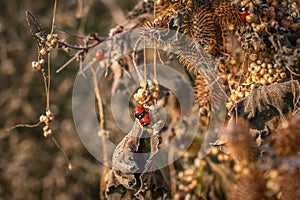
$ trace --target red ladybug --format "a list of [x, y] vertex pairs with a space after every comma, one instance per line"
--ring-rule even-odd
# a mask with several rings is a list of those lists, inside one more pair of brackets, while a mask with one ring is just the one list
[[146, 112], [143, 118], [139, 120], [140, 124], [143, 126], [148, 126], [149, 125], [151, 121], [150, 118], [150, 114], [147, 112]]
[[136, 107], [135, 106], [134, 113], [134, 117], [140, 120], [141, 119], [145, 116], [145, 110], [144, 106], [140, 105]]
[[246, 7], [241, 7], [240, 10], [240, 17], [242, 21], [246, 21], [246, 16], [249, 15], [248, 8]]

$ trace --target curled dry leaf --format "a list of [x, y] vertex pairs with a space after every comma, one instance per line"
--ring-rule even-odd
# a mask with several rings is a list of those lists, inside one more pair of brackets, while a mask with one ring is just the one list
[[117, 146], [113, 155], [113, 167], [109, 174], [108, 173], [106, 188], [106, 197], [109, 199], [165, 199], [168, 197], [169, 193], [168, 187], [159, 170], [148, 172], [153, 166], [152, 160], [157, 153], [160, 140], [159, 134], [153, 134], [152, 128], [142, 128], [138, 123], [134, 123], [132, 130], [125, 136]]
[[231, 117], [230, 121], [235, 121], [239, 117], [243, 118], [250, 123], [250, 128], [260, 131], [265, 130], [269, 128], [273, 128], [277, 127], [279, 123], [288, 117], [288, 115], [292, 114], [294, 110], [298, 104], [300, 90], [298, 81], [289, 81], [282, 83], [275, 83], [271, 85], [267, 86], [258, 86], [253, 89], [249, 96], [246, 97], [237, 102], [230, 111], [229, 114]]
[[136, 172], [140, 169], [136, 162], [134, 161], [136, 160], [135, 156], [139, 154], [137, 154], [140, 144], [140, 140], [139, 137], [141, 137], [141, 127], [137, 125], [139, 124], [134, 123], [132, 130], [125, 136], [117, 146], [113, 154], [113, 158], [112, 163], [114, 171], [115, 170], [121, 171], [125, 173], [132, 173]]

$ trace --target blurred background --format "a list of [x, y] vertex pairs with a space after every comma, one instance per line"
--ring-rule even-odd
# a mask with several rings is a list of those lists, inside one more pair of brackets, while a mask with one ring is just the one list
[[[25, 11], [30, 10], [46, 30], [50, 33], [54, 1], [40, 0], [0, 0], [0, 7], [0, 116], [0, 200], [7, 199], [99, 199], [99, 181], [102, 169], [101, 164], [88, 153], [80, 141], [75, 129], [72, 117], [72, 86], [79, 66], [78, 62], [73, 62], [58, 75], [54, 72], [71, 58], [72, 54], [56, 49], [51, 53], [52, 83], [50, 108], [55, 115], [55, 119], [51, 127], [55, 138], [69, 157], [74, 169], [69, 172], [67, 163], [62, 152], [58, 150], [52, 140], [43, 137], [42, 125], [36, 128], [17, 128], [10, 131], [5, 130], [17, 124], [34, 124], [38, 122], [40, 115], [45, 114], [46, 101], [43, 80], [40, 72], [31, 69], [31, 62], [37, 60], [37, 48], [26, 22]], [[56, 19], [56, 26], [75, 35], [86, 35], [90, 33], [96, 33], [100, 36], [107, 36], [110, 29], [125, 20], [127, 14], [138, 0], [71, 0], [69, 1], [58, 1]], [[70, 39], [70, 43], [75, 42]]]

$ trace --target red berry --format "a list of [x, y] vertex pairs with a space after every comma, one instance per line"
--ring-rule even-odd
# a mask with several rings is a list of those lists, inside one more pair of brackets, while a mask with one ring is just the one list
[[146, 112], [144, 117], [141, 119], [140, 118], [140, 123], [142, 126], [146, 126], [150, 124], [151, 120], [150, 119], [150, 114], [147, 112]]
[[248, 8], [249, 7], [242, 7], [240, 10], [240, 17], [242, 21], [245, 21], [246, 20], [246, 16], [249, 15]]
[[97, 51], [94, 58], [96, 61], [101, 61], [102, 60], [104, 56], [104, 52], [100, 49], [98, 50]]

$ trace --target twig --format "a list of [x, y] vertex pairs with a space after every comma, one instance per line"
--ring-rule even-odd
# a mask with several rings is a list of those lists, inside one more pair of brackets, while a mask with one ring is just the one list
[[174, 162], [170, 162], [171, 161], [173, 160], [174, 152], [174, 148], [171, 144], [170, 150], [168, 156], [169, 163], [170, 163], [169, 167], [170, 175], [170, 187], [173, 198], [174, 197], [176, 193], [176, 170], [174, 164]]
[[48, 68], [47, 73], [48, 71], [47, 81], [46, 96], [46, 112], [50, 110], [50, 94], [51, 78], [51, 63], [50, 65], [51, 61], [51, 54], [49, 51], [48, 56]]
[[56, 12], [57, 6], [57, 0], [54, 1], [53, 16], [52, 21], [51, 34], [53, 34], [55, 27]]
[[99, 114], [99, 121], [101, 137], [103, 150], [103, 160], [105, 165], [107, 166], [108, 164], [108, 157], [107, 153], [105, 139], [106, 141], [105, 132], [104, 115], [102, 99], [101, 97], [99, 88], [98, 83], [96, 71], [95, 72], [94, 68], [90, 68], [91, 71], [93, 75], [93, 80], [95, 92], [96, 97], [98, 106]]
[[76, 35], [68, 31], [56, 26], [56, 28], [55, 26], [56, 30], [60, 31], [72, 36], [73, 37], [81, 39], [84, 39], [84, 36]]
[[64, 156], [67, 161], [68, 165], [68, 169], [71, 170], [72, 170], [73, 167], [66, 153], [59, 144], [53, 136], [54, 135], [50, 135], [51, 138], [54, 144], [56, 145], [57, 149], [58, 149], [62, 152]]
[[82, 49], [81, 51], [79, 51], [70, 59], [61, 67], [57, 70], [56, 69], [56, 73], [60, 73], [64, 68], [68, 66], [71, 62], [77, 58], [80, 53], [83, 53]]
[[101, 43], [97, 41], [98, 42], [92, 43], [92, 44], [85, 47], [75, 45], [71, 45], [62, 41], [58, 41], [58, 44], [65, 47], [75, 50], [82, 50], [87, 51], [92, 48], [98, 45], [99, 44]]
[[38, 123], [32, 125], [24, 124], [18, 124], [10, 128], [6, 129], [6, 131], [10, 131], [17, 128], [21, 127], [25, 127], [30, 128], [38, 127], [42, 122], [38, 122]]
[[144, 81], [146, 84], [147, 80], [147, 68], [146, 53], [146, 39], [144, 36], [144, 41], [143, 54], [144, 68]]
[[138, 67], [136, 55], [137, 50], [138, 46], [141, 41], [143, 36], [141, 36], [141, 38], [140, 36], [134, 46], [132, 55], [132, 59], [134, 66], [135, 69], [137, 73], [140, 84], [143, 80], [143, 77], [141, 71]]

